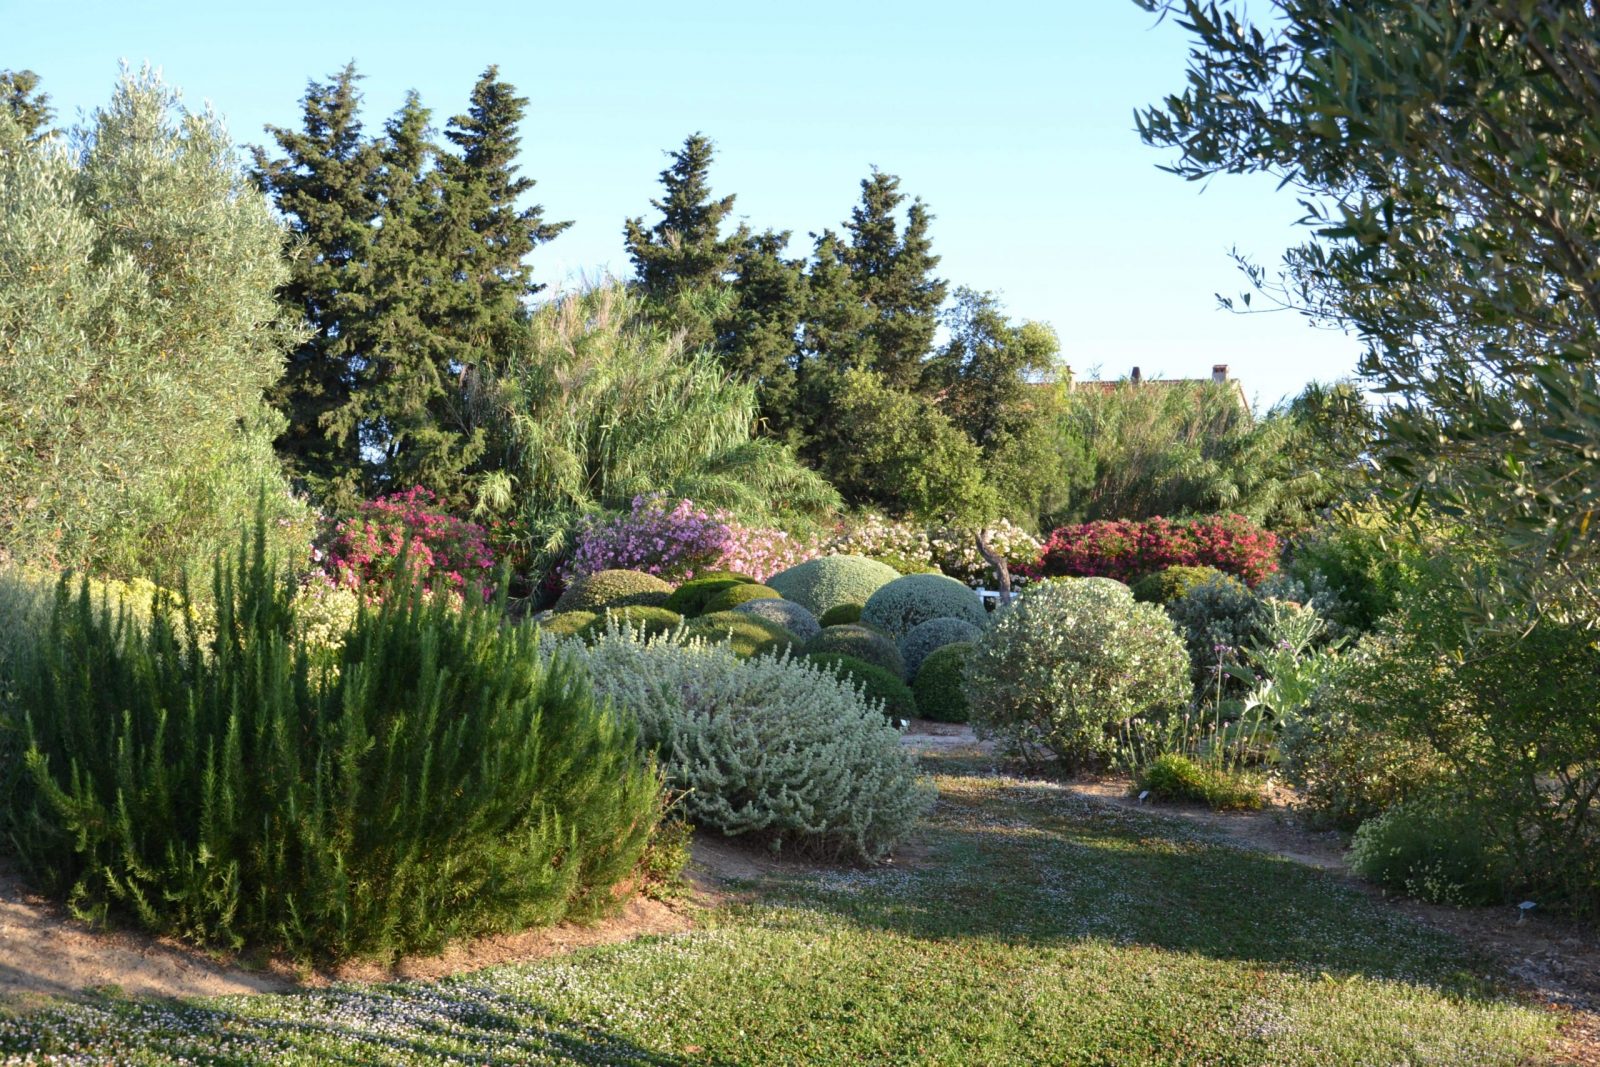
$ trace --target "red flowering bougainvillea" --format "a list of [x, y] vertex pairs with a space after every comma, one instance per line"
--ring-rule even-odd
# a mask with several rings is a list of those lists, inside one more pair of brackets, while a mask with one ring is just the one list
[[1158, 517], [1145, 520], [1100, 521], [1057, 528], [1048, 539], [1037, 562], [1021, 569], [1028, 577], [1101, 576], [1128, 582], [1171, 566], [1210, 566], [1240, 578], [1252, 587], [1277, 570], [1279, 551], [1278, 537], [1234, 513], [1173, 521]]
[[327, 554], [326, 567], [338, 583], [355, 588], [384, 581], [398, 571], [403, 553], [409, 569], [418, 574], [429, 590], [460, 593], [477, 584], [487, 589], [494, 562], [484, 528], [436, 509], [434, 493], [419, 487], [364, 503], [357, 516], [338, 525]]

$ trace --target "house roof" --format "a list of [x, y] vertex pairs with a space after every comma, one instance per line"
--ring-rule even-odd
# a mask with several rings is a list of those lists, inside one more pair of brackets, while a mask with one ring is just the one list
[[1071, 376], [1068, 369], [1068, 391], [1084, 389], [1102, 392], [1110, 392], [1127, 386], [1192, 387], [1222, 384], [1229, 385], [1242, 409], [1248, 414], [1252, 414], [1250, 402], [1239, 379], [1229, 376], [1227, 364], [1215, 364], [1210, 378], [1147, 378], [1142, 375], [1139, 367], [1134, 367], [1129, 375], [1123, 378], [1110, 380], [1100, 379], [1079, 380]]

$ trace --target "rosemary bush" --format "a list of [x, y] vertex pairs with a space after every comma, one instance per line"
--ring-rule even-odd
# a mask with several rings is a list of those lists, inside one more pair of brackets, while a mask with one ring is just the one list
[[657, 773], [639, 756], [634, 731], [597, 702], [569, 660], [538, 655], [534, 628], [505, 626], [495, 606], [428, 596], [415, 584], [393, 584], [377, 606], [363, 605], [329, 665], [297, 641], [295, 586], [269, 562], [260, 521], [254, 542], [214, 568], [215, 637], [201, 637], [187, 612], [155, 612], [145, 626], [61, 582], [44, 639], [19, 679], [21, 762], [0, 826], [29, 880], [92, 919], [117, 911], [151, 930], [213, 945], [253, 944], [311, 958], [383, 955], [436, 947], [451, 937], [524, 927], [603, 910], [632, 870], [660, 811]]

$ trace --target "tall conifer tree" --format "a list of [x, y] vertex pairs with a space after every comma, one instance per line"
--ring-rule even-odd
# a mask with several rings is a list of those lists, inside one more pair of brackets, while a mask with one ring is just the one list
[[322, 500], [339, 505], [360, 490], [351, 480], [361, 467], [361, 442], [349, 409], [357, 388], [356, 318], [367, 313], [368, 268], [376, 211], [370, 192], [378, 157], [373, 144], [363, 137], [356, 69], [352, 61], [325, 83], [310, 82], [303, 100], [303, 130], [267, 127], [283, 155], [272, 160], [262, 148], [253, 149], [258, 183], [273, 199], [301, 246], [282, 297], [299, 311], [311, 332], [289, 355], [285, 374], [272, 399], [289, 421], [277, 444], [294, 476]]
[[34, 143], [46, 136], [54, 114], [49, 104], [49, 94], [38, 91], [39, 75], [30, 70], [0, 70], [0, 109], [7, 113], [19, 126], [23, 140], [27, 143]]
[[922, 361], [930, 354], [948, 286], [933, 273], [941, 257], [932, 254], [928, 228], [933, 216], [920, 199], [911, 201], [903, 230], [898, 227], [897, 211], [907, 197], [899, 191], [899, 178], [875, 170], [861, 183], [862, 199], [845, 224], [851, 241], [842, 253], [860, 299], [868, 310], [871, 365], [892, 388], [914, 389], [922, 377]]
[[664, 196], [650, 202], [662, 217], [648, 229], [642, 216], [627, 220], [624, 227], [625, 246], [635, 266], [637, 279], [649, 296], [660, 299], [681, 291], [712, 286], [725, 281], [734, 267], [734, 261], [749, 235], [743, 225], [725, 238], [720, 231], [736, 200], [734, 194], [713, 200], [709, 182], [709, 170], [714, 154], [714, 143], [698, 131], [687, 138], [681, 148], [671, 154], [672, 164], [659, 174]]

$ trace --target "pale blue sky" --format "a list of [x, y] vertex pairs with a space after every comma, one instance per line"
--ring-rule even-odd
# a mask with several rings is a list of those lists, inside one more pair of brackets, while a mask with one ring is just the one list
[[737, 212], [754, 226], [794, 229], [793, 252], [809, 246], [805, 234], [844, 219], [871, 164], [896, 174], [931, 206], [942, 274], [954, 283], [1000, 291], [1014, 315], [1053, 323], [1072, 367], [1118, 377], [1137, 364], [1146, 375], [1201, 376], [1227, 362], [1251, 395], [1268, 404], [1311, 380], [1350, 374], [1358, 352], [1354, 339], [1312, 328], [1294, 314], [1235, 316], [1216, 309], [1215, 292], [1237, 292], [1240, 280], [1226, 254], [1233, 246], [1273, 261], [1295, 235], [1296, 202], [1267, 181], [1225, 177], [1202, 187], [1160, 172], [1161, 155], [1138, 142], [1131, 112], [1182, 85], [1186, 43], [1176, 25], [1159, 25], [1127, 0], [964, 3], [867, 0], [780, 5], [768, 3], [457, 4], [402, 2], [242, 4], [0, 1], [6, 44], [0, 65], [38, 70], [62, 117], [68, 120], [106, 100], [120, 61], [156, 64], [192, 105], [210, 100], [240, 143], [263, 142], [263, 124], [296, 125], [304, 86], [354, 58], [365, 75], [368, 126], [376, 129], [414, 87], [440, 123], [461, 110], [476, 75], [491, 61], [530, 99], [522, 161], [550, 218], [576, 220], [569, 232], [534, 255], [541, 279], [561, 286], [607, 270], [628, 273], [620, 232], [624, 216], [647, 213], [665, 150], [699, 129], [718, 141], [715, 187], [738, 194]]

